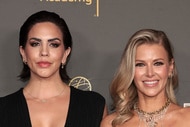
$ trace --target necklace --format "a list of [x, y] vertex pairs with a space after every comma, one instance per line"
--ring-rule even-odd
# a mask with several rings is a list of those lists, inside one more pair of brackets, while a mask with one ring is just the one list
[[58, 94], [49, 98], [42, 98], [44, 99], [38, 98], [34, 96], [29, 92], [25, 89], [24, 90], [25, 92], [34, 99], [39, 102], [45, 103], [49, 102], [47, 101], [51, 99], [59, 96], [63, 94], [62, 93], [64, 92], [64, 89]]
[[147, 127], [156, 127], [158, 123], [158, 120], [162, 119], [166, 112], [168, 108], [170, 103], [171, 103], [169, 99], [168, 98], [164, 106], [162, 106], [162, 108], [156, 111], [152, 112], [146, 112], [140, 109], [137, 105], [137, 102], [134, 106], [134, 109], [137, 113], [139, 117], [140, 120], [142, 121], [142, 120], [146, 123]]

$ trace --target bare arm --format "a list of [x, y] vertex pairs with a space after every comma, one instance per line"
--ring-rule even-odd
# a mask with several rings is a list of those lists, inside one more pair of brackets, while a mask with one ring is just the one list
[[106, 104], [105, 106], [103, 116], [104, 119], [108, 114], [108, 110]]
[[113, 113], [111, 114], [106, 116], [102, 121], [100, 127], [112, 127], [112, 122], [115, 117], [115, 113]]

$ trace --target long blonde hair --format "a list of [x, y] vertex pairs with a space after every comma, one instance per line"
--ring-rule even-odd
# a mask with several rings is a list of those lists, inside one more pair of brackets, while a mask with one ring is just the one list
[[[161, 44], [165, 49], [168, 55], [169, 61], [174, 60], [173, 51], [173, 49], [168, 38], [164, 32], [162, 31], [155, 30], [151, 29], [143, 29], [138, 31], [134, 34], [132, 36], [129, 40], [125, 48], [121, 58], [120, 65], [117, 71], [111, 84], [110, 91], [110, 93], [113, 99], [113, 103], [114, 109], [117, 115], [117, 116], [112, 122], [113, 127], [114, 127], [127, 121], [133, 117], [133, 108], [138, 99], [137, 90], [133, 82], [135, 70], [135, 58], [136, 50], [138, 46], [146, 43], [147, 44]], [[172, 103], [177, 103], [175, 97], [174, 90], [178, 85], [178, 81], [177, 70], [174, 62], [174, 69], [171, 77], [168, 77], [168, 79], [166, 87], [166, 92], [167, 98], [169, 98], [170, 99]]]

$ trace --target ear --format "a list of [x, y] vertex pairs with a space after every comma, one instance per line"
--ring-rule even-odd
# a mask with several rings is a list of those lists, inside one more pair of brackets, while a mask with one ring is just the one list
[[69, 46], [65, 51], [63, 55], [62, 62], [63, 64], [66, 63], [67, 58], [71, 51], [71, 48]]
[[24, 49], [23, 50], [23, 46], [20, 46], [19, 49], [20, 53], [22, 57], [23, 62], [27, 62], [27, 61]]
[[169, 77], [173, 76], [174, 64], [174, 59], [171, 59], [171, 60], [169, 64]]

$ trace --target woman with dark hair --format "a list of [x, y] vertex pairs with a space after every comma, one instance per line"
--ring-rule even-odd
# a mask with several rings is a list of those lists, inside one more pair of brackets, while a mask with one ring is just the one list
[[162, 31], [151, 29], [142, 29], [133, 34], [129, 40], [123, 53], [121, 60], [120, 65], [113, 80], [110, 88], [110, 92], [113, 99], [114, 111], [113, 113], [105, 117], [101, 123], [101, 127], [186, 127], [190, 126], [190, 108], [184, 108], [178, 105], [175, 97], [174, 90], [178, 85], [178, 79], [176, 66], [174, 57], [173, 53], [173, 49], [168, 38], [166, 34]]
[[14, 93], [0, 98], [0, 127], [70, 127], [99, 127], [101, 119], [106, 115], [105, 100], [100, 94], [90, 91], [82, 91], [68, 86], [70, 78], [67, 74], [66, 70], [66, 66], [69, 59], [71, 53], [72, 43], [72, 38], [67, 25], [65, 21], [60, 16], [53, 12], [44, 11], [40, 11], [32, 15], [25, 21], [20, 30], [19, 41], [20, 53], [22, 57], [23, 63], [23, 70], [19, 76], [21, 80], [26, 82], [26, 86]]

